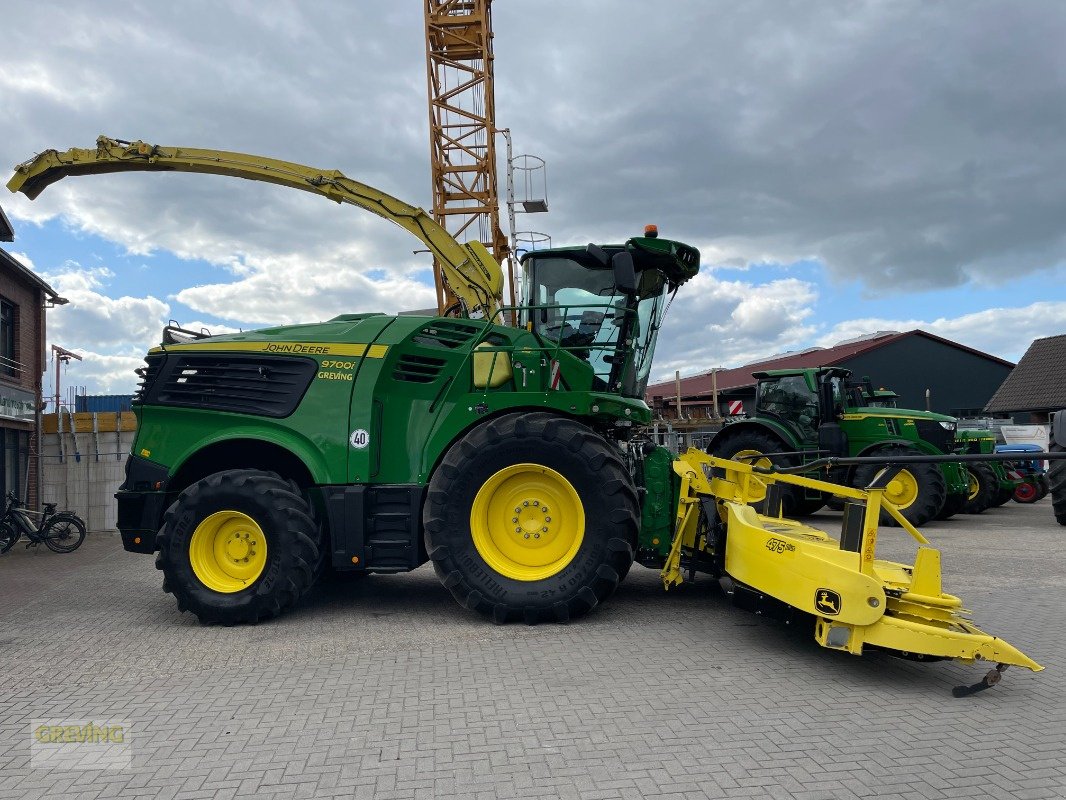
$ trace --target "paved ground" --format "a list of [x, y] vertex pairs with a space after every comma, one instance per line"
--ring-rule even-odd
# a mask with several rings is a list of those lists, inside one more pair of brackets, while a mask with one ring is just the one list
[[[757, 797], [782, 798], [1066, 798], [1066, 566], [1066, 530], [1054, 523], [1047, 500], [939, 523], [926, 530], [944, 550], [946, 589], [962, 595], [984, 629], [1006, 637], [1048, 668], [1038, 675], [1011, 669], [997, 688], [964, 701], [951, 698], [950, 687], [977, 679], [983, 669], [945, 664], [920, 665], [875, 654], [858, 658], [822, 650], [799, 632], [731, 608], [709, 581], [664, 596], [653, 572], [636, 567], [615, 598], [587, 619], [569, 626], [495, 627], [456, 606], [430, 570], [319, 588], [293, 613], [274, 623], [238, 628], [201, 627], [164, 595], [150, 557], [123, 553], [116, 537], [92, 534], [81, 550], [69, 556], [18, 548], [0, 559], [0, 797], [241, 797], [515, 798]], [[121, 771], [48, 771], [31, 768], [31, 722], [56, 718], [127, 721], [132, 767]], [[885, 530], [885, 555], [904, 546], [903, 533]]]

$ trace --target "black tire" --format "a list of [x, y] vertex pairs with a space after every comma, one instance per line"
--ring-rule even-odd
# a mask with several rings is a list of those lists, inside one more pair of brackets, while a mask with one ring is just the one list
[[[718, 458], [731, 459], [739, 453], [758, 454], [784, 452], [793, 449], [772, 433], [747, 429], [712, 441], [707, 453]], [[781, 510], [784, 517], [797, 516], [803, 499], [802, 488], [783, 484], [781, 498]], [[774, 456], [767, 459], [775, 466], [793, 466], [797, 463], [792, 456]], [[760, 513], [765, 513], [766, 508], [765, 500], [750, 504]], [[744, 458], [745, 463], [755, 463], [756, 459]]]
[[998, 493], [999, 485], [998, 479], [991, 467], [984, 463], [973, 463], [964, 465], [971, 483], [971, 491], [967, 496], [961, 510], [968, 514], [981, 514], [991, 506]]
[[[1066, 525], [1066, 460], [1049, 460], [1047, 475], [1052, 501], [1053, 514], [1060, 525]], [[1049, 453], [1064, 453], [1064, 448], [1053, 441], [1049, 446]]]
[[1000, 507], [1011, 500], [1014, 491], [1013, 488], [1005, 488], [1001, 486], [997, 488], [997, 493], [993, 501], [991, 507]]
[[939, 512], [935, 516], [935, 520], [945, 520], [954, 516], [962, 511], [967, 500], [967, 495], [961, 494], [947, 494]]
[[0, 554], [8, 552], [15, 544], [19, 538], [19, 533], [9, 523], [3, 523], [0, 527]]
[[[946, 490], [944, 476], [936, 464], [908, 464], [900, 474], [902, 478], [912, 480], [916, 489], [916, 495], [906, 506], [900, 509], [903, 517], [914, 526], [919, 526], [934, 519], [940, 511], [946, 499]], [[875, 464], [865, 464], [857, 467], [853, 476], [853, 487], [864, 488], [870, 484], [881, 467]], [[888, 446], [869, 454], [884, 459], [887, 464], [895, 456], [917, 455], [916, 451], [901, 446]], [[895, 520], [883, 509], [880, 516], [880, 523], [884, 525], [897, 526]]]
[[85, 539], [86, 529], [84, 522], [74, 514], [63, 512], [53, 516], [49, 521], [42, 532], [45, 545], [51, 550], [58, 553], [68, 553], [77, 549]]
[[1050, 492], [1050, 484], [1048, 476], [1045, 474], [1039, 474], [1037, 477], [1038, 495], [1037, 500], [1040, 500], [1047, 496]]
[[798, 487], [796, 487], [798, 497], [795, 508], [793, 512], [796, 516], [807, 516], [815, 513], [827, 505], [827, 502], [821, 492], [818, 497], [812, 498], [804, 497]]
[[845, 499], [837, 496], [829, 496], [826, 501], [825, 506], [834, 511], [843, 511], [845, 504]]
[[[426, 548], [437, 575], [459, 603], [500, 623], [520, 619], [530, 624], [546, 621], [565, 622], [584, 615], [611, 595], [632, 564], [639, 525], [639, 502], [632, 480], [617, 450], [591, 429], [576, 421], [544, 412], [509, 414], [480, 424], [451, 446], [431, 477], [423, 514]], [[579, 502], [585, 523], [579, 541], [576, 552], [560, 555], [558, 571], [538, 578], [520, 579], [513, 576], [525, 567], [515, 565], [513, 575], [505, 574], [488, 562], [475, 542], [475, 529], [483, 548], [495, 546], [485, 540], [508, 541], [489, 513], [475, 526], [475, 501], [483, 487], [499, 479], [502, 471], [522, 465], [549, 468], [568, 482], [571, 502]], [[565, 532], [575, 517], [557, 516], [549, 543], [566, 541]], [[525, 528], [534, 513], [532, 506], [522, 506], [519, 526]], [[504, 494], [480, 494], [486, 504]], [[541, 492], [530, 487], [531, 499], [531, 503]], [[519, 471], [515, 486], [522, 486], [523, 473]], [[546, 525], [551, 525], [550, 515], [544, 514]], [[550, 564], [542, 568], [546, 573], [554, 568]], [[503, 570], [513, 569], [501, 561]]]
[[[321, 534], [307, 501], [297, 487], [273, 473], [256, 470], [228, 470], [210, 475], [186, 488], [165, 514], [163, 526], [157, 537], [156, 567], [164, 572], [163, 590], [175, 595], [179, 611], [192, 611], [202, 623], [254, 623], [277, 616], [295, 604], [313, 583], [321, 555]], [[266, 538], [265, 563], [260, 573], [237, 591], [220, 591], [210, 587], [198, 576], [191, 563], [190, 545], [199, 526], [212, 515], [226, 510], [253, 520]]]

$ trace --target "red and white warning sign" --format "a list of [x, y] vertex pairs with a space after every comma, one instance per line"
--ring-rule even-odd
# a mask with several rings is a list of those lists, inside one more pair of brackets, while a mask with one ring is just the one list
[[743, 404], [741, 400], [733, 400], [728, 402], [728, 414], [732, 416], [743, 414]]
[[556, 391], [559, 387], [560, 378], [559, 363], [557, 360], [552, 360], [550, 366], [550, 388]]

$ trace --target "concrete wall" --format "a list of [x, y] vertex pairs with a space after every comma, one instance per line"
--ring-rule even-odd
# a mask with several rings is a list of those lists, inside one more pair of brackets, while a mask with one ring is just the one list
[[56, 502], [60, 510], [68, 509], [82, 517], [90, 531], [116, 531], [116, 508], [114, 495], [124, 478], [124, 467], [135, 433], [135, 421], [131, 413], [64, 413], [45, 415], [43, 420], [42, 475], [42, 502]]

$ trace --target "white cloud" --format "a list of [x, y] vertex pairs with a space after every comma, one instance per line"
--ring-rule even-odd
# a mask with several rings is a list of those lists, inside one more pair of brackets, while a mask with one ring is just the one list
[[909, 318], [862, 318], [839, 323], [815, 341], [818, 346], [829, 347], [843, 340], [880, 330], [906, 331], [920, 329], [984, 352], [1000, 354], [1009, 360], [1017, 361], [1034, 339], [1066, 333], [1066, 302], [1036, 302], [1025, 307], [998, 307], [953, 318], [944, 317], [928, 320]]
[[711, 271], [704, 271], [681, 289], [670, 309], [663, 328], [653, 368], [652, 381], [670, 378], [676, 369], [687, 375], [721, 365], [739, 363], [765, 356], [769, 352], [794, 348], [796, 343], [812, 336], [817, 329], [807, 321], [818, 298], [816, 287], [811, 283], [791, 278], [776, 280], [763, 284], [741, 281], [722, 281]]
[[50, 341], [73, 351], [82, 348], [96, 352], [102, 348], [140, 346], [147, 347], [158, 342], [159, 333], [168, 318], [170, 308], [168, 304], [152, 296], [142, 297], [121, 296], [113, 299], [102, 292], [114, 275], [107, 267], [84, 269], [69, 261], [61, 272], [41, 276], [62, 296], [71, 302], [48, 312], [47, 331]]

